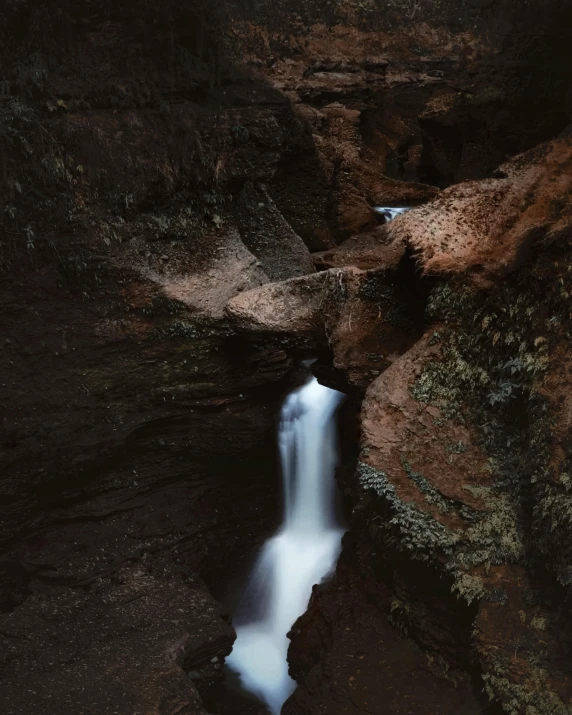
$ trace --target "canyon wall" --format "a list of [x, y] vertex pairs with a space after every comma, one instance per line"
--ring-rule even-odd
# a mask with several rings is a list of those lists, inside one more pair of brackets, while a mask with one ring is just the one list
[[[287, 706], [292, 712], [339, 711], [357, 687], [383, 703], [378, 678], [390, 682], [401, 662], [400, 705], [411, 673], [419, 675], [416, 710], [430, 697], [446, 712], [481, 712], [472, 681], [519, 712], [534, 681], [562, 701], [568, 680], [556, 677], [561, 652], [548, 639], [549, 664], [517, 644], [522, 662], [509, 666], [493, 653], [541, 631], [551, 637], [566, 598], [557, 578], [567, 564], [563, 539], [544, 522], [566, 523], [566, 482], [541, 481], [529, 497], [493, 487], [502, 477], [472, 478], [493, 458], [480, 430], [489, 419], [473, 416], [492, 400], [494, 434], [523, 445], [534, 427], [525, 400], [546, 390], [566, 430], [562, 375], [565, 351], [563, 317], [537, 301], [566, 278], [558, 258], [566, 228], [565, 186], [536, 200], [535, 187], [556, 174], [543, 153], [492, 173], [507, 156], [532, 146], [564, 126], [565, 100], [551, 112], [526, 104], [526, 67], [511, 65], [473, 20], [441, 28], [411, 18], [407, 28], [371, 23], [358, 7], [339, 4], [328, 22], [311, 5], [266, 18], [208, 3], [65, 3], [7, 2], [2, 27], [3, 74], [0, 80], [1, 251], [1, 439], [0, 674], [7, 713], [110, 712], [170, 715], [205, 712], [199, 693], [215, 688], [235, 634], [219, 601], [277, 517], [275, 415], [297, 355], [320, 354], [321, 379], [364, 401], [359, 479], [348, 469], [342, 484], [354, 511], [340, 567], [333, 584], [319, 591], [294, 631], [292, 671], [302, 685]], [[489, 317], [482, 338], [471, 323], [476, 307], [521, 301], [549, 326], [521, 323], [509, 345], [534, 342], [532, 369], [525, 353], [502, 352], [497, 317]], [[483, 231], [498, 206], [522, 200], [531, 204], [527, 226], [507, 217], [505, 244], [488, 252]], [[478, 361], [492, 351], [502, 364], [474, 396], [454, 370], [487, 371]], [[373, 205], [425, 205], [391, 226], [379, 225]], [[521, 529], [500, 556], [474, 557], [477, 530], [491, 551], [500, 531], [512, 532]], [[455, 381], [454, 416], [442, 415], [443, 372]], [[443, 455], [428, 452], [423, 431], [435, 432], [441, 420]], [[400, 518], [405, 508], [412, 525], [411, 549], [403, 551]], [[548, 606], [523, 605], [527, 578]], [[461, 193], [439, 191], [456, 182], [491, 177]], [[366, 662], [367, 689], [345, 661]], [[563, 436], [544, 446], [558, 460], [566, 452]], [[343, 693], [330, 695], [331, 667], [338, 670]], [[472, 473], [456, 487], [450, 470], [459, 466]], [[369, 701], [351, 704], [352, 712], [376, 712]], [[539, 499], [533, 518], [512, 517]], [[482, 255], [465, 241], [468, 220]], [[457, 357], [459, 335], [466, 335], [468, 356]], [[530, 454], [519, 448], [517, 459], [532, 471]], [[500, 619], [511, 634], [491, 639]], [[543, 360], [553, 341], [560, 361]], [[388, 429], [397, 454], [384, 454]], [[505, 578], [507, 594], [488, 600]], [[438, 531], [420, 557], [416, 548]], [[529, 301], [520, 297], [524, 285], [535, 292]], [[438, 465], [426, 475], [425, 458]], [[522, 532], [536, 547], [524, 548]]]
[[[366, 711], [365, 698], [373, 698], [377, 681], [391, 693], [403, 677], [403, 693], [416, 661], [392, 661], [383, 640], [356, 642], [356, 628], [386, 634], [388, 622], [420, 646], [427, 660], [421, 670], [436, 671], [457, 694], [467, 676], [490, 703], [509, 713], [568, 713], [570, 708], [569, 625], [568, 493], [570, 302], [569, 256], [572, 222], [569, 201], [571, 144], [568, 136], [517, 158], [499, 170], [498, 178], [451, 187], [432, 202], [398, 219], [388, 227], [389, 240], [404, 242], [416, 253], [420, 269], [432, 274], [424, 336], [367, 387], [361, 414], [361, 450], [355, 480], [348, 483], [357, 499], [335, 581], [316, 590], [309, 610], [292, 629], [291, 670], [301, 684], [284, 712], [344, 712], [342, 702], [360, 700], [355, 712]], [[389, 322], [383, 312], [386, 282], [381, 244], [378, 290], [379, 322]], [[416, 686], [410, 700], [410, 712], [424, 712], [426, 697]], [[377, 703], [369, 712], [399, 712], [399, 699], [393, 707]], [[356, 328], [348, 339], [360, 343], [371, 339]], [[441, 697], [436, 711], [450, 712], [453, 706]], [[349, 295], [347, 302], [371, 301], [370, 295]], [[473, 712], [473, 704], [464, 702], [454, 712]], [[344, 310], [360, 315], [358, 304]]]

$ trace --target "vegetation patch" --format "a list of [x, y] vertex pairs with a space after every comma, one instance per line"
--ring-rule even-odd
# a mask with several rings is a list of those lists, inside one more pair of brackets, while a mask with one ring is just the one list
[[483, 674], [485, 689], [490, 699], [499, 699], [508, 715], [558, 715], [571, 715], [572, 707], [564, 704], [559, 696], [553, 690], [546, 670], [528, 664], [528, 673], [523, 683], [517, 683], [505, 677], [505, 673], [510, 670], [509, 662], [501, 663], [501, 657], [498, 666]]

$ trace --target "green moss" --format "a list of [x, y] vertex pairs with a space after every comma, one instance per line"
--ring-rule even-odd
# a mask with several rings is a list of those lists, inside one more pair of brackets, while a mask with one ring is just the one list
[[366, 490], [370, 490], [387, 503], [391, 511], [391, 517], [380, 526], [387, 532], [388, 539], [396, 545], [399, 550], [406, 551], [412, 559], [429, 561], [442, 553], [452, 557], [453, 553], [453, 548], [458, 542], [461, 536], [456, 532], [451, 531], [424, 512], [411, 505], [404, 502], [398, 497], [394, 487], [384, 472], [377, 470], [363, 462], [359, 462], [357, 472], [360, 484]]
[[451, 510], [453, 502], [446, 498], [419, 473], [414, 471], [409, 463], [404, 459], [402, 459], [402, 465], [407, 475], [423, 495], [427, 502], [437, 507], [441, 513], [447, 513]]
[[570, 487], [570, 466], [569, 461], [563, 465], [565, 470], [555, 480], [551, 478], [552, 474], [538, 475], [539, 484], [537, 490], [538, 498], [534, 506], [534, 515], [536, 522], [540, 529], [538, 545], [545, 554], [549, 554], [554, 565], [559, 581], [565, 585], [572, 585], [572, 495]]
[[[451, 591], [463, 599], [469, 604], [487, 594], [484, 584], [478, 576], [467, 573], [467, 565], [459, 556], [458, 549], [463, 547], [463, 533], [449, 529], [428, 514], [400, 499], [385, 473], [361, 462], [358, 465], [358, 475], [362, 488], [373, 491], [389, 506], [391, 515], [376, 523], [378, 529], [383, 531], [383, 544], [392, 545], [396, 550], [406, 552], [409, 558], [439, 564], [445, 557], [444, 570], [451, 580]], [[430, 487], [428, 493], [430, 498], [437, 497]]]
[[433, 361], [426, 364], [422, 373], [416, 382], [410, 386], [410, 391], [413, 397], [419, 402], [437, 405], [443, 412], [445, 417], [463, 422], [463, 404], [468, 392], [473, 393], [478, 391], [489, 382], [489, 376], [485, 370], [478, 366], [473, 365], [463, 357], [457, 347], [450, 343], [442, 348], [445, 359], [441, 362]]
[[467, 564], [476, 565], [484, 564], [488, 566], [492, 564], [513, 563], [519, 562], [524, 557], [524, 548], [522, 531], [518, 516], [517, 509], [506, 493], [496, 492], [491, 488], [482, 486], [464, 486], [465, 489], [482, 500], [488, 509], [477, 523], [469, 527], [465, 534], [466, 541], [471, 550], [460, 555], [460, 561]]
[[[488, 510], [480, 512], [464, 507], [461, 513], [473, 523], [463, 532], [448, 529], [429, 514], [399, 499], [395, 489], [384, 472], [376, 470], [367, 464], [359, 463], [358, 474], [362, 488], [373, 491], [389, 505], [392, 516], [384, 523], [385, 543], [391, 543], [414, 559], [428, 560], [445, 556], [443, 564], [444, 572], [449, 574], [452, 580], [451, 590], [470, 603], [488, 593], [481, 578], [471, 573], [475, 566], [483, 565], [488, 569], [491, 565], [520, 561], [525, 553], [517, 512], [507, 495], [495, 492], [488, 487], [465, 487], [468, 491], [482, 499]], [[417, 487], [428, 503], [434, 505], [442, 513], [449, 513], [459, 505], [452, 500], [448, 500], [404, 460], [402, 464], [408, 476]]]
[[482, 579], [478, 576], [462, 572], [456, 572], [454, 582], [452, 588], [452, 592], [456, 593], [469, 604], [476, 600], [480, 599], [487, 593]]
[[[503, 283], [494, 291], [483, 293], [442, 283], [433, 290], [428, 305], [428, 318], [440, 324], [430, 343], [441, 347], [439, 356], [427, 362], [417, 380], [409, 388], [416, 401], [437, 406], [443, 415], [434, 422], [442, 426], [447, 419], [476, 427], [480, 449], [489, 456], [490, 487], [464, 487], [483, 502], [483, 510], [472, 509], [444, 498], [422, 475], [403, 462], [405, 472], [429, 504], [437, 507], [441, 514], [456, 513], [468, 523], [463, 532], [449, 532], [437, 520], [411, 505], [402, 504], [384, 472], [359, 471], [363, 486], [373, 490], [391, 506], [392, 519], [383, 526], [386, 539], [413, 558], [435, 558], [452, 580], [452, 589], [468, 602], [490, 596], [482, 579], [474, 574], [474, 568], [512, 563], [531, 563], [536, 558], [551, 562], [562, 584], [572, 584], [572, 465], [564, 465], [558, 475], [549, 466], [553, 426], [549, 418], [547, 401], [539, 392], [554, 343], [570, 336], [571, 297], [562, 287], [572, 280], [572, 269], [566, 263], [546, 266], [536, 281], [527, 276]], [[364, 285], [367, 299], [388, 303], [392, 295], [380, 276]], [[462, 459], [467, 447], [462, 441], [442, 445], [446, 451]], [[565, 280], [554, 280], [554, 272], [567, 276]], [[528, 520], [532, 503], [533, 521]]]
[[467, 450], [467, 446], [461, 441], [459, 441], [454, 443], [450, 443], [445, 446], [446, 451], [452, 454], [464, 454]]
[[[570, 295], [561, 289], [572, 276], [571, 266], [552, 262], [535, 281], [528, 276], [503, 284], [495, 291], [483, 294], [471, 289], [440, 285], [430, 294], [428, 317], [445, 325], [439, 331], [441, 358], [429, 361], [409, 391], [418, 402], [439, 406], [445, 418], [476, 425], [480, 432], [484, 451], [490, 455], [495, 489], [487, 498], [488, 518], [470, 529], [469, 538], [476, 547], [468, 558], [473, 563], [498, 563], [524, 559], [521, 517], [524, 501], [533, 497], [535, 521], [532, 526], [538, 530], [532, 551], [542, 551], [557, 563], [556, 569], [562, 583], [572, 583], [572, 547], [572, 497], [568, 494], [566, 478], [558, 482], [548, 469], [552, 426], [548, 418], [546, 399], [540, 396], [538, 388], [549, 365], [551, 347], [555, 341], [570, 337], [570, 314], [572, 306]], [[450, 452], [463, 454], [461, 445], [445, 445]], [[567, 276], [554, 281], [554, 274]]]
[[500, 588], [493, 588], [488, 591], [485, 597], [487, 602], [497, 604], [505, 607], [508, 603], [508, 597], [506, 593], [507, 592]]
[[485, 689], [490, 699], [498, 699], [502, 704], [503, 708], [508, 715], [572, 715], [572, 707], [564, 703], [558, 695], [553, 691], [546, 670], [529, 665], [527, 676], [522, 684], [516, 683], [506, 675], [510, 670], [508, 664], [499, 659], [491, 670], [483, 674]]

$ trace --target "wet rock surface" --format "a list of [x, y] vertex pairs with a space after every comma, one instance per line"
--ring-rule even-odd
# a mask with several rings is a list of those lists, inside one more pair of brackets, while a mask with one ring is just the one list
[[[373, 578], [368, 581], [369, 572], [350, 567], [348, 560], [339, 564], [335, 580], [322, 592], [316, 592], [310, 609], [294, 626], [289, 657], [292, 672], [301, 684], [284, 706], [283, 713], [377, 713], [385, 715], [426, 713], [429, 702], [432, 712], [446, 714], [454, 712], [464, 715], [479, 715], [486, 711], [473, 693], [470, 681], [461, 669], [448, 670], [394, 626], [397, 621], [387, 614], [395, 614], [398, 608], [390, 590]], [[373, 550], [368, 557], [374, 561], [377, 554]]]

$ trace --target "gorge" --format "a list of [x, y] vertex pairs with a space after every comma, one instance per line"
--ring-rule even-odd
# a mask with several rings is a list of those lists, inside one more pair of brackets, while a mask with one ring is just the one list
[[[569, 715], [572, 711], [570, 592], [571, 297], [572, 175], [570, 6], [562, 0], [415, 2], [408, 0], [278, 0], [271, 2], [5, 0], [0, 26], [0, 216], [0, 712], [10, 715], [268, 715], [267, 703], [285, 715]], [[272, 615], [241, 595], [257, 554], [264, 569], [278, 568], [295, 532], [328, 552], [320, 569]], [[279, 696], [255, 683], [256, 699], [234, 686], [229, 669], [246, 674], [244, 643], [284, 615], [268, 642], [277, 643]], [[304, 495], [304, 529], [282, 493], [282, 476], [296, 483], [302, 471], [309, 491], [312, 475], [334, 477], [340, 495], [335, 524], [320, 523], [327, 501]], [[337, 411], [338, 465], [320, 440], [335, 444], [331, 423], [307, 425], [321, 406], [323, 419]], [[294, 469], [289, 446], [304, 443], [311, 468]], [[312, 358], [310, 383], [298, 365]], [[276, 441], [283, 404], [282, 441]]]

